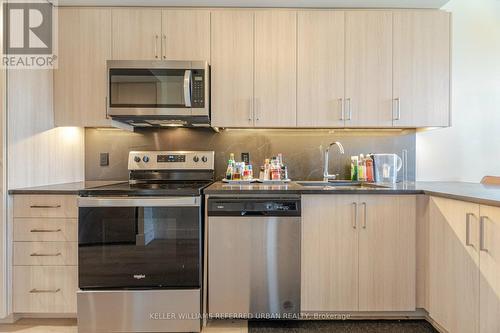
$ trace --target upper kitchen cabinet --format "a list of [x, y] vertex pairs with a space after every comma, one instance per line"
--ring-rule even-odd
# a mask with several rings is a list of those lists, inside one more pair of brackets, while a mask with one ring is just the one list
[[162, 19], [162, 57], [166, 60], [199, 60], [210, 61], [210, 12], [205, 10], [163, 10]]
[[392, 11], [364, 10], [366, 11], [347, 11], [345, 15], [346, 45], [345, 55], [346, 59], [345, 66], [345, 99], [346, 127], [392, 127], [392, 57]]
[[395, 100], [394, 127], [410, 127], [449, 126], [450, 100], [450, 14], [442, 11], [407, 10], [409, 11], [394, 11], [394, 27], [393, 96]]
[[254, 73], [253, 59], [254, 51], [254, 13], [250, 11], [222, 10], [211, 12], [211, 50], [212, 54], [211, 71], [211, 93], [212, 125], [218, 127], [253, 127], [254, 121], [253, 77]]
[[112, 58], [116, 60], [157, 60], [161, 59], [162, 9], [125, 8], [123, 9], [112, 9]]
[[297, 15], [296, 11], [286, 10], [258, 10], [255, 14], [255, 75], [254, 89], [255, 107], [255, 127], [296, 127], [296, 121], [296, 23]]
[[56, 126], [86, 126], [90, 127], [109, 126], [109, 121], [106, 117], [106, 60], [111, 58], [111, 10], [104, 8], [59, 8], [59, 50], [58, 67], [54, 72], [54, 113]]
[[344, 127], [344, 121], [344, 34], [344, 11], [299, 11], [298, 16], [298, 39], [297, 80], [297, 127]]
[[201, 60], [210, 61], [210, 12], [206, 10], [194, 10], [127, 8], [123, 9], [112, 9], [113, 21], [112, 25], [113, 37], [113, 59], [120, 60]]

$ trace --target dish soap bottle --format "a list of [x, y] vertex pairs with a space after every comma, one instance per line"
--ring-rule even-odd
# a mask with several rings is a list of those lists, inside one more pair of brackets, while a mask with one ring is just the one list
[[351, 181], [358, 181], [358, 156], [351, 156]]
[[232, 180], [234, 171], [234, 166], [235, 162], [234, 157], [234, 153], [230, 153], [230, 159], [229, 157], [226, 173], [226, 179], [228, 180]]

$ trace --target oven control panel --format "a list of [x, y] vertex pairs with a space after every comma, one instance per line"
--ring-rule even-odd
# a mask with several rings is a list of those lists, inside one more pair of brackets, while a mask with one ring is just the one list
[[132, 151], [129, 153], [128, 166], [128, 170], [214, 170], [214, 151]]

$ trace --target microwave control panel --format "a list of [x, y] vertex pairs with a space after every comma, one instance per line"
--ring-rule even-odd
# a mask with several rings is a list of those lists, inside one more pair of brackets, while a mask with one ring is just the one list
[[205, 107], [205, 83], [204, 70], [192, 70], [192, 101], [191, 105], [195, 108], [201, 108]]

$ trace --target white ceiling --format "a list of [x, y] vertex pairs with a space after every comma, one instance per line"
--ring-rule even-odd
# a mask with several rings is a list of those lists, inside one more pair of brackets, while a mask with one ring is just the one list
[[192, 7], [289, 7], [322, 8], [440, 8], [450, 0], [239, 0], [142, 0], [60, 0], [50, 1], [62, 6], [169, 6]]

